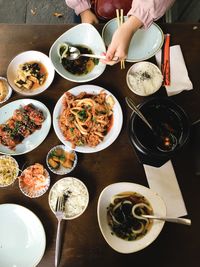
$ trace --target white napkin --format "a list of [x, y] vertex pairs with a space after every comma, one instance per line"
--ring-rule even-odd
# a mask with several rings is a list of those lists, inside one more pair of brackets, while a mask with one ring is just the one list
[[171, 161], [169, 161], [166, 163], [158, 168], [147, 165], [143, 165], [145, 171], [149, 186], [153, 191], [157, 192], [164, 201], [166, 205], [167, 209], [167, 216], [170, 217], [178, 217], [187, 215], [187, 211], [185, 205], [178, 183], [173, 167]]
[[[170, 86], [165, 86], [168, 96], [176, 95], [184, 90], [189, 90], [193, 89], [193, 87], [192, 83], [189, 78], [187, 70], [183, 56], [180, 45], [170, 46], [170, 77], [171, 83], [170, 81]], [[161, 68], [161, 54], [161, 50], [155, 55], [158, 66]]]

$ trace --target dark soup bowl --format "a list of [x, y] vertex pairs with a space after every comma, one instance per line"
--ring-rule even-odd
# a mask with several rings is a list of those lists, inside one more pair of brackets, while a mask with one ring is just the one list
[[[130, 118], [129, 125], [129, 134], [131, 142], [135, 149], [142, 163], [147, 164], [158, 167], [166, 162], [185, 146], [189, 139], [190, 133], [190, 122], [189, 118], [183, 109], [178, 105], [170, 99], [166, 97], [167, 98], [152, 98], [140, 104], [138, 107], [150, 124], [153, 127], [154, 131], [150, 130], [150, 128], [133, 112]], [[176, 143], [173, 149], [160, 150], [158, 145], [158, 141], [163, 135], [163, 133], [171, 136], [175, 137]]]

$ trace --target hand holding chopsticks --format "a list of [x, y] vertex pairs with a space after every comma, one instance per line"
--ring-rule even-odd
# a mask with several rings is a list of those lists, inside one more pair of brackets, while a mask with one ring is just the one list
[[[119, 13], [119, 9], [116, 9], [116, 13], [117, 19], [118, 28], [123, 24], [124, 18], [123, 13], [123, 9], [120, 9], [120, 15]], [[125, 61], [123, 60], [120, 61], [121, 67], [121, 69], [125, 69]]]

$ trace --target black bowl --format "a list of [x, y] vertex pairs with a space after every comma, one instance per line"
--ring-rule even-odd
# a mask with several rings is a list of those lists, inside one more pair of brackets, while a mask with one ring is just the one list
[[190, 133], [190, 122], [189, 118], [183, 109], [178, 105], [170, 99], [166, 97], [167, 98], [153, 98], [149, 99], [138, 106], [140, 110], [147, 119], [152, 126], [158, 134], [158, 129], [165, 127], [171, 133], [177, 138], [178, 143], [175, 148], [171, 151], [160, 151], [157, 146], [157, 138], [153, 133], [137, 115], [133, 112], [130, 119], [129, 124], [129, 133], [130, 139], [138, 155], [142, 162], [142, 163], [152, 165], [157, 167], [162, 165], [172, 157], [185, 146], [189, 139]]

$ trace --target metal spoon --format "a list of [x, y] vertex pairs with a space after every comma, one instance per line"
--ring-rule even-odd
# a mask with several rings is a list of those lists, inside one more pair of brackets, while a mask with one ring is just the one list
[[141, 112], [137, 107], [133, 101], [130, 97], [125, 97], [126, 102], [129, 107], [138, 115], [141, 119], [149, 128], [158, 139], [157, 147], [160, 151], [165, 152], [173, 151], [177, 145], [178, 143], [177, 138], [171, 133], [166, 134], [168, 135], [162, 136], [158, 135], [157, 133], [150, 124]]
[[102, 55], [86, 54], [81, 54], [81, 53], [79, 49], [75, 47], [69, 46], [69, 51], [68, 49], [67, 57], [65, 57], [69, 60], [75, 60], [82, 56], [87, 57], [93, 58], [104, 59], [105, 61], [106, 57]]
[[162, 217], [151, 215], [141, 215], [142, 217], [152, 219], [161, 220], [169, 222], [181, 224], [188, 225], [188, 226], [191, 225], [191, 221], [190, 219], [180, 218], [174, 218], [166, 217]]

